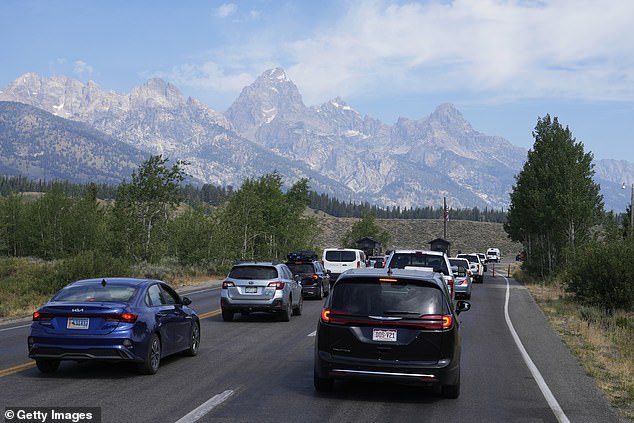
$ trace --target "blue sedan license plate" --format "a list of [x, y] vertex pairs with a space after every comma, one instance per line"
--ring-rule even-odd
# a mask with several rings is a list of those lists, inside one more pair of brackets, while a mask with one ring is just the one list
[[67, 328], [70, 329], [88, 329], [89, 327], [89, 318], [68, 318], [67, 324]]

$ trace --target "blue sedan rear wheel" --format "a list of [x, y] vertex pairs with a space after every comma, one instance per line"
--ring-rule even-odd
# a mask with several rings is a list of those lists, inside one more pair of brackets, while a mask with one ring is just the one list
[[144, 362], [139, 364], [139, 372], [143, 374], [149, 374], [147, 375], [155, 374], [158, 370], [160, 364], [161, 354], [161, 343], [159, 337], [154, 333], [151, 338]]

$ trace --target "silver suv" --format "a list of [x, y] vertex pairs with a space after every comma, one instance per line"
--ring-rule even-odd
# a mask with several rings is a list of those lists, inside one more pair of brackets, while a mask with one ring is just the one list
[[271, 262], [241, 262], [233, 266], [222, 285], [220, 302], [223, 320], [232, 321], [236, 312], [247, 315], [251, 312], [272, 312], [279, 313], [282, 321], [289, 321], [292, 315], [301, 315], [303, 306], [302, 289], [301, 283], [295, 279], [289, 268], [281, 262], [275, 261]]

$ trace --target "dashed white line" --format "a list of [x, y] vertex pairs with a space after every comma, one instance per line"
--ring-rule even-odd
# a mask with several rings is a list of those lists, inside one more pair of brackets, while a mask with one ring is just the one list
[[195, 422], [210, 412], [214, 408], [222, 403], [231, 396], [235, 392], [232, 390], [227, 390], [222, 393], [216, 395], [177, 421], [176, 423], [191, 423]]
[[314, 331], [312, 332], [307, 335], [308, 337], [312, 337], [316, 336], [316, 331]]
[[561, 423], [570, 423], [570, 422], [546, 383], [544, 379], [524, 347], [520, 339], [511, 322], [508, 310], [509, 310], [510, 285], [508, 280], [505, 276], [506, 286], [506, 294], [504, 310], [505, 318], [507, 325], [516, 344], [526, 364], [550, 407], [557, 419]]

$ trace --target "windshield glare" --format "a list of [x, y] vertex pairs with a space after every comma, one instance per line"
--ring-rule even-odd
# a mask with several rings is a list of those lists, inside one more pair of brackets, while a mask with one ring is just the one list
[[69, 302], [127, 302], [131, 301], [135, 294], [137, 289], [136, 287], [119, 285], [108, 284], [104, 286], [100, 283], [96, 283], [89, 285], [72, 285], [62, 289], [53, 297], [52, 301]]

